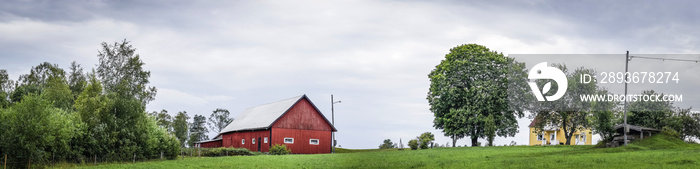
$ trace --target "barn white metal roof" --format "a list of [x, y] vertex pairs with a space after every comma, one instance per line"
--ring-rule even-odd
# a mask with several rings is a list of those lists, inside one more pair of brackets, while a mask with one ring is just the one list
[[246, 109], [241, 115], [236, 118], [225, 128], [219, 134], [230, 132], [246, 130], [250, 130], [265, 129], [269, 127], [288, 110], [296, 103], [306, 95], [301, 95], [295, 97], [275, 102], [257, 106]]

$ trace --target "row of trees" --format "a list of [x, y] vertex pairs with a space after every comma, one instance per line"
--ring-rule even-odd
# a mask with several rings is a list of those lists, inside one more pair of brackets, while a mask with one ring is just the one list
[[[158, 125], [174, 135], [180, 142], [182, 147], [192, 147], [196, 142], [209, 140], [208, 134], [210, 130], [218, 133], [222, 131], [227, 125], [233, 121], [228, 110], [219, 108], [214, 110], [208, 119], [201, 115], [195, 115], [192, 119], [192, 123], [188, 122], [190, 118], [186, 111], [181, 111], [173, 118], [164, 108], [161, 112], [154, 111], [149, 115], [155, 117]], [[204, 125], [206, 124], [210, 127], [208, 128]]]
[[[580, 94], [596, 94], [605, 95], [610, 93], [605, 89], [598, 87], [596, 83], [578, 83], [578, 77], [583, 74], [594, 75], [596, 70], [581, 67], [570, 72], [565, 65], [557, 64], [550, 65], [561, 70], [568, 79], [568, 88], [562, 98], [554, 101], [541, 102], [537, 101], [528, 86], [528, 74], [524, 64], [478, 44], [468, 44], [452, 48], [443, 61], [428, 75], [431, 83], [427, 98], [431, 111], [434, 115], [434, 127], [443, 131], [445, 135], [452, 138], [454, 147], [457, 140], [466, 137], [470, 138], [473, 146], [477, 146], [479, 138], [486, 139], [490, 147], [496, 136], [511, 137], [518, 131], [517, 118], [525, 117], [525, 112], [530, 112], [530, 118], [538, 121], [535, 132], [540, 132], [547, 124], [563, 128], [567, 146], [575, 132], [591, 128], [605, 139], [611, 139], [614, 125], [622, 123], [623, 116], [620, 103], [603, 101], [581, 101]], [[678, 131], [683, 139], [700, 138], [700, 115], [690, 113], [690, 108], [686, 109], [675, 107], [669, 102], [638, 101], [629, 104], [628, 124], [646, 126], [660, 129], [664, 127]], [[552, 95], [558, 91], [558, 84], [549, 79], [536, 79], [536, 84], [545, 88], [543, 95]], [[642, 95], [656, 95], [653, 90], [642, 92]]]
[[87, 161], [99, 156], [101, 159], [112, 160], [150, 159], [164, 156], [171, 159], [176, 158], [180, 148], [180, 142], [164, 128], [158, 126], [158, 122], [146, 113], [145, 105], [154, 99], [157, 91], [155, 87], [148, 87], [150, 72], [143, 69], [144, 64], [129, 42], [125, 40], [111, 44], [102, 43], [98, 54], [99, 62], [96, 68], [89, 72], [84, 72], [81, 66], [73, 61], [68, 73], [55, 64], [44, 62], [32, 68], [29, 74], [21, 75], [16, 82], [10, 79], [6, 70], [0, 70], [0, 128], [4, 130], [0, 135], [0, 152], [10, 158], [10, 164], [24, 165], [31, 160], [32, 163], [45, 163], [49, 159], [75, 161]]

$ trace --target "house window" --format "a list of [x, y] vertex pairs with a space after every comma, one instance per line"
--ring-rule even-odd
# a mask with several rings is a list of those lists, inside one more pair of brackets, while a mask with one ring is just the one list
[[545, 140], [543, 138], [543, 134], [538, 134], [537, 136], [537, 140], [540, 141]]
[[586, 142], [586, 134], [584, 133], [583, 132], [580, 136], [580, 141], [585, 142]]
[[310, 140], [309, 144], [314, 145], [318, 145], [319, 144], [319, 140], [317, 139], [310, 139]]
[[294, 143], [294, 138], [284, 138], [284, 143]]
[[245, 144], [245, 139], [242, 139], [241, 144]]
[[256, 144], [256, 141], [254, 137], [252, 140], [252, 144]]
[[264, 143], [268, 143], [268, 138], [266, 137], [264, 137]]

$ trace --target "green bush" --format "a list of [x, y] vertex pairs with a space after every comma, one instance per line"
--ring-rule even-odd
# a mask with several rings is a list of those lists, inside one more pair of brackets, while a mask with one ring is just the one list
[[228, 148], [222, 147], [218, 147], [220, 148], [184, 148], [182, 151], [182, 155], [187, 156], [201, 156], [211, 157], [228, 156], [236, 156], [259, 155], [259, 153], [255, 152], [251, 152], [251, 151], [245, 148], [234, 148], [232, 147]]
[[412, 141], [411, 139], [408, 143], [408, 146], [413, 150], [417, 150], [419, 146], [418, 140], [414, 139]]
[[274, 144], [270, 149], [269, 154], [272, 155], [285, 155], [291, 153], [291, 150], [286, 147], [288, 146], [284, 145]]
[[670, 127], [666, 126], [665, 125], [662, 129], [662, 134], [663, 134], [677, 138], [680, 138], [680, 136], [679, 132], [678, 132]]

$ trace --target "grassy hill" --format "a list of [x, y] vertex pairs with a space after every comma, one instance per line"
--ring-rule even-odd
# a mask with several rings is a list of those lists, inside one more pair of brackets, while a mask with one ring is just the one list
[[694, 144], [687, 144], [680, 140], [663, 135], [658, 135], [642, 141], [631, 143], [628, 147], [606, 148], [595, 148], [591, 146], [531, 146], [439, 148], [424, 150], [406, 150], [400, 151], [396, 149], [382, 150], [372, 149], [360, 150], [338, 149], [338, 154], [297, 155], [275, 156], [268, 155], [250, 156], [215, 157], [189, 158], [165, 161], [139, 162], [135, 164], [106, 164], [95, 166], [78, 166], [88, 168], [240, 168], [573, 168], [692, 168], [700, 166], [700, 145]]

